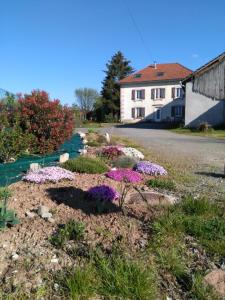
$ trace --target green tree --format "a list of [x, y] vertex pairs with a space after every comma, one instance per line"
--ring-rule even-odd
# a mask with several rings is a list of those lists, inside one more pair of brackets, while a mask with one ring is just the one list
[[103, 85], [101, 92], [102, 100], [101, 104], [102, 106], [102, 110], [104, 111], [103, 115], [111, 114], [114, 118], [119, 117], [120, 111], [120, 88], [119, 81], [131, 74], [135, 71], [130, 64], [130, 60], [129, 62], [119, 50], [118, 52], [113, 55], [111, 59], [106, 65], [106, 71], [105, 69], [106, 76], [102, 83]]
[[94, 103], [95, 105], [96, 100], [99, 96], [97, 90], [90, 88], [86, 88], [86, 87], [84, 88], [80, 88], [75, 90], [75, 94], [76, 100], [79, 106], [83, 113], [85, 119], [86, 119], [87, 113], [92, 112], [94, 108]]

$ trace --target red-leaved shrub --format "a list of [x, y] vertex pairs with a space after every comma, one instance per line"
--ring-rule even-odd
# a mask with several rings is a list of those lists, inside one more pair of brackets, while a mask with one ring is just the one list
[[48, 94], [44, 91], [35, 90], [29, 95], [20, 96], [19, 101], [18, 99], [21, 116], [21, 126], [24, 132], [33, 134], [35, 137], [35, 142], [34, 149], [39, 153], [50, 153], [58, 149], [61, 144], [72, 136], [74, 128], [74, 122], [73, 113], [71, 109], [66, 106], [62, 106], [59, 100], [50, 100]]

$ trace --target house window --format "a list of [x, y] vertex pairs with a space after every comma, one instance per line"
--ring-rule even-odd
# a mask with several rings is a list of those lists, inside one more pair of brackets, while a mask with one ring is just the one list
[[171, 116], [175, 118], [183, 118], [184, 116], [185, 111], [185, 107], [183, 106], [173, 106], [171, 109]]
[[183, 96], [183, 92], [182, 88], [177, 88], [173, 87], [171, 91], [171, 94], [173, 95], [171, 95], [173, 99], [180, 98], [184, 97]]
[[145, 108], [143, 107], [135, 107], [137, 108], [132, 108], [131, 112], [132, 116], [132, 118], [136, 119], [136, 118], [140, 119], [138, 118], [144, 118], [145, 116]]
[[151, 92], [151, 99], [164, 99], [165, 97], [165, 88], [155, 88], [157, 89], [152, 89]]
[[132, 90], [132, 94], [131, 96], [132, 100], [144, 100], [145, 98], [145, 90], [143, 89], [139, 89], [141, 90]]

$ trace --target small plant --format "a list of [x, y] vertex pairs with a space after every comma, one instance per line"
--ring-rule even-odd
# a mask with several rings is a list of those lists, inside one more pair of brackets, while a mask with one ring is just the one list
[[138, 160], [132, 157], [126, 156], [123, 156], [125, 155], [119, 157], [113, 161], [113, 166], [119, 168], [132, 168], [137, 164]]
[[78, 241], [83, 239], [85, 227], [83, 223], [75, 221], [76, 220], [71, 220], [66, 224], [65, 224], [63, 228], [60, 228], [58, 232], [53, 236], [50, 239], [51, 243], [57, 248], [62, 248], [66, 243], [66, 242], [71, 240]]
[[175, 190], [176, 188], [175, 184], [172, 180], [166, 179], [168, 180], [164, 179], [154, 178], [155, 179], [150, 179], [150, 180], [146, 182], [146, 185], [152, 188], [156, 188], [168, 190]]
[[92, 199], [100, 201], [107, 201], [111, 202], [119, 199], [120, 197], [120, 195], [116, 190], [109, 186], [105, 185], [99, 185], [101, 186], [96, 186], [89, 189], [88, 192], [89, 195]]
[[85, 157], [80, 156], [79, 158], [69, 160], [63, 164], [63, 167], [73, 172], [83, 173], [92, 174], [99, 174], [104, 173], [108, 171], [108, 169], [106, 165], [103, 161], [100, 160], [95, 158]]
[[97, 129], [91, 128], [89, 128], [88, 131], [89, 134], [94, 133], [98, 132], [95, 130]]
[[110, 147], [106, 147], [102, 150], [101, 155], [107, 158], [107, 159], [112, 160], [120, 156], [121, 154], [122, 156], [122, 152], [118, 147], [114, 146], [108, 146]]
[[19, 224], [19, 220], [16, 215], [16, 213], [12, 210], [8, 210], [7, 208], [8, 200], [11, 194], [7, 188], [3, 189], [1, 189], [0, 194], [0, 230], [5, 228], [8, 226], [13, 226]]
[[87, 145], [91, 147], [99, 147], [101, 144], [96, 141], [88, 141]]
[[198, 126], [198, 130], [201, 132], [207, 132], [212, 130], [212, 126], [208, 123], [207, 122], [203, 122], [199, 124], [201, 125]]
[[74, 174], [71, 172], [60, 167], [46, 167], [36, 171], [32, 171], [28, 172], [28, 174], [23, 177], [23, 180], [26, 181], [41, 184], [47, 182], [57, 182], [61, 180], [67, 179], [68, 180], [73, 180], [74, 178]]
[[135, 165], [134, 170], [138, 171], [138, 172], [154, 176], [161, 175], [167, 175], [167, 171], [161, 166], [153, 163], [149, 161], [142, 161], [140, 162], [139, 162]]
[[130, 169], [119, 169], [115, 170], [112, 170], [107, 173], [106, 172], [106, 176], [116, 181], [120, 181], [119, 182], [123, 181], [129, 183], [127, 182], [133, 183], [137, 183], [141, 181], [142, 179], [142, 175], [139, 173]]

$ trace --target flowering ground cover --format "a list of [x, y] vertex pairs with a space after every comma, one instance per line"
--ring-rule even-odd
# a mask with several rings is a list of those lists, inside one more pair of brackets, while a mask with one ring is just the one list
[[64, 179], [73, 180], [74, 178], [74, 174], [71, 172], [62, 168], [58, 167], [46, 167], [35, 171], [31, 171], [26, 175], [23, 178], [24, 181], [26, 181], [41, 184], [47, 182], [57, 182]]
[[123, 153], [124, 154], [127, 156], [133, 157], [141, 160], [145, 158], [144, 157], [143, 153], [136, 149], [131, 147], [121, 147], [120, 149]]
[[101, 186], [96, 186], [89, 189], [88, 192], [88, 193], [92, 199], [103, 201], [114, 201], [119, 199], [120, 195], [115, 189], [109, 186], [105, 185], [99, 185]]
[[110, 146], [108, 147], [103, 148], [102, 152], [101, 153], [103, 156], [109, 159], [114, 159], [118, 157], [124, 153], [117, 147], [115, 146]]
[[167, 171], [161, 166], [156, 164], [149, 161], [142, 161], [140, 162], [139, 162], [135, 165], [134, 170], [136, 170], [138, 172], [154, 176], [161, 175], [167, 175]]
[[115, 169], [117, 170], [112, 170], [107, 173], [106, 172], [106, 176], [110, 178], [120, 182], [122, 181], [126, 182], [137, 183], [141, 181], [142, 179], [142, 175], [139, 173], [130, 169]]

